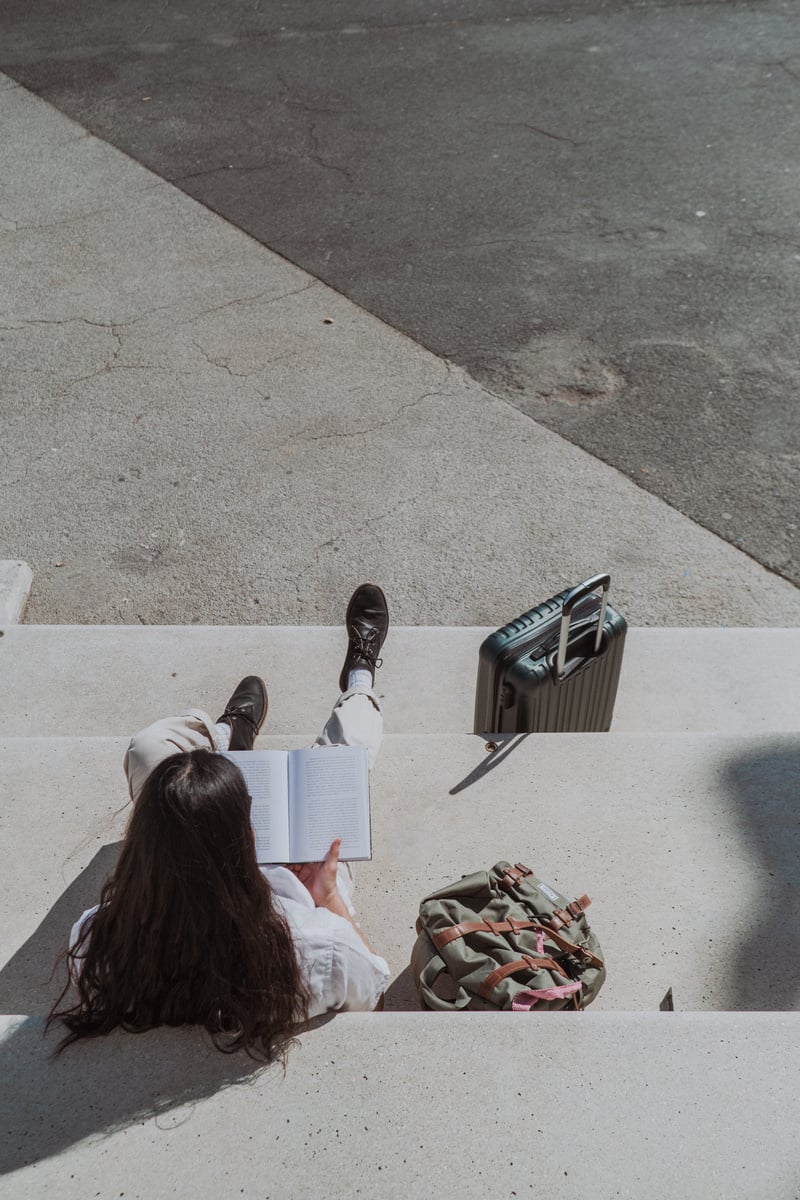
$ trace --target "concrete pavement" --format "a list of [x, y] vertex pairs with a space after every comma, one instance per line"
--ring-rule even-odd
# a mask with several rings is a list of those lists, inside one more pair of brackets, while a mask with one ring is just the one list
[[[6, 0], [0, 66], [102, 137], [350, 299], [464, 370], [518, 409], [571, 440], [744, 551], [797, 583], [800, 428], [796, 315], [800, 274], [797, 106], [800, 48], [795, 4], [780, 0], [688, 4], [680, 0], [447, 0], [433, 6], [416, 0], [277, 3], [242, 0], [195, 0], [190, 8], [149, 0], [124, 8], [75, 0]], [[395, 394], [376, 370], [374, 383], [398, 421], [413, 393]], [[540, 561], [542, 547], [524, 538], [530, 554]], [[491, 429], [493, 404], [486, 398], [484, 420]]]
[[[0, 643], [0, 729], [5, 737], [128, 736], [154, 719], [154, 713], [181, 712], [189, 705], [220, 712], [236, 680], [251, 672], [266, 679], [271, 700], [265, 735], [311, 737], [324, 723], [333, 699], [346, 641], [342, 627], [211, 627], [21, 626], [6, 628]], [[797, 731], [798, 724], [797, 680], [800, 673], [800, 629], [632, 629], [628, 631], [611, 733], [724, 733], [743, 736]], [[377, 686], [386, 703], [387, 730], [406, 733], [462, 735], [472, 732], [479, 647], [489, 628], [391, 627]]]
[[[632, 630], [620, 681], [619, 728], [607, 735], [548, 735], [516, 739], [495, 756], [467, 732], [478, 629], [392, 629], [378, 683], [386, 698], [387, 736], [372, 778], [374, 861], [357, 865], [357, 902], [365, 930], [393, 968], [384, 1013], [339, 1015], [305, 1034], [282, 1070], [261, 1070], [244, 1055], [220, 1056], [196, 1030], [157, 1030], [139, 1037], [117, 1033], [51, 1058], [57, 1034], [42, 1038], [42, 1021], [57, 986], [49, 970], [76, 915], [95, 902], [103, 879], [116, 862], [129, 808], [120, 762], [132, 726], [159, 706], [197, 698], [210, 705], [244, 663], [264, 665], [275, 698], [261, 746], [305, 744], [327, 710], [324, 682], [336, 679], [343, 646], [342, 629], [38, 628], [21, 624], [0, 638], [0, 719], [2, 874], [0, 926], [0, 1196], [21, 1200], [53, 1192], [60, 1197], [216, 1197], [406, 1196], [537, 1196], [543, 1188], [561, 1200], [711, 1198], [787, 1200], [796, 1190], [800, 1013], [797, 923], [791, 919], [800, 863], [796, 802], [799, 743], [790, 726], [800, 644], [796, 630]], [[528, 862], [559, 888], [592, 896], [590, 915], [609, 966], [609, 978], [592, 1007], [583, 1014], [444, 1014], [419, 1011], [408, 965], [419, 898], [448, 879], [508, 856]], [[691, 663], [680, 679], [690, 700], [671, 682], [674, 663]], [[762, 704], [771, 680], [787, 706]], [[673, 987], [676, 1012], [657, 1011], [667, 987]], [[684, 725], [670, 728], [665, 700], [670, 696]]]
[[39, 1019], [3, 1019], [2, 1061], [8, 1101], [1, 1114], [10, 1136], [1, 1165], [15, 1173], [0, 1182], [0, 1191], [14, 1200], [37, 1200], [50, 1189], [63, 1200], [82, 1200], [87, 1194], [143, 1200], [190, 1192], [200, 1200], [226, 1196], [316, 1200], [323, 1190], [338, 1200], [365, 1196], [404, 1200], [410, 1195], [483, 1200], [487, 1195], [532, 1200], [543, 1192], [557, 1200], [675, 1200], [753, 1200], [793, 1200], [797, 1193], [798, 1014], [619, 1013], [556, 1014], [541, 1037], [544, 1020], [529, 1020], [529, 1037], [521, 1038], [516, 1014], [394, 1014], [391, 1027], [372, 1014], [348, 1014], [302, 1038], [284, 1077], [279, 1068], [258, 1074], [246, 1059], [215, 1054], [191, 1030], [160, 1030], [141, 1039], [113, 1036], [80, 1057], [48, 1062]]
[[612, 571], [614, 601], [632, 624], [798, 625], [800, 592], [614, 470], [537, 424], [473, 380], [282, 259], [7, 79], [0, 92], [3, 143], [0, 327], [3, 435], [0, 462], [0, 557], [27, 561], [35, 574], [27, 621], [69, 623], [338, 624], [355, 580], [377, 577], [391, 597], [393, 619], [400, 624], [497, 624], [602, 568]]
[[[785, 1198], [797, 1184], [797, 1013], [652, 1012], [667, 983], [676, 982], [679, 1008], [796, 1006], [794, 927], [785, 914], [796, 883], [796, 630], [632, 630], [618, 734], [528, 739], [488, 769], [483, 740], [462, 733], [480, 630], [397, 630], [392, 682], [396, 724], [375, 778], [376, 856], [359, 877], [365, 922], [393, 959], [390, 1010], [414, 1002], [405, 964], [418, 897], [433, 884], [523, 840], [559, 882], [589, 888], [613, 971], [598, 1011], [551, 1023], [474, 1020], [403, 1011], [340, 1017], [303, 1037], [284, 1076], [215, 1054], [189, 1030], [114, 1037], [56, 1061], [41, 1036], [48, 968], [76, 912], [92, 901], [115, 858], [126, 815], [119, 759], [135, 715], [191, 691], [220, 689], [240, 659], [269, 661], [279, 701], [272, 714], [282, 744], [303, 735], [341, 661], [341, 630], [263, 629], [264, 622], [338, 622], [354, 579], [373, 574], [388, 586], [395, 622], [498, 622], [601, 566], [614, 573], [614, 599], [633, 623], [798, 624], [796, 589], [275, 255], [17, 87], [0, 81], [2, 228], [3, 439], [0, 448], [0, 555], [29, 560], [36, 574], [28, 620], [115, 621], [111, 629], [10, 627], [2, 631], [3, 895], [1, 1192], [5, 1195], [209, 1195], [423, 1194], [506, 1195], [604, 1196]], [[119, 622], [210, 621], [212, 629], [119, 629]], [[424, 721], [412, 701], [429, 671]]]

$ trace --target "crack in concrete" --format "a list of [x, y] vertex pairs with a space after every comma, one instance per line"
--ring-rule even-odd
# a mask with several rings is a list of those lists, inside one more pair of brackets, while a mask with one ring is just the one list
[[[140, 39], [152, 29], [155, 23], [155, 16], [139, 32], [136, 36]], [[162, 18], [168, 11], [169, 9], [170, 0], [163, 0], [157, 15]]]
[[181, 185], [186, 181], [229, 172], [240, 174], [254, 173], [272, 169], [275, 163], [271, 160], [263, 163], [243, 165], [230, 164], [211, 167], [200, 171], [174, 176], [169, 176], [167, 182], [175, 186]]
[[281, 72], [275, 72], [282, 91], [281, 101], [288, 108], [296, 109], [309, 117], [306, 133], [311, 145], [311, 149], [300, 153], [322, 169], [342, 174], [351, 185], [353, 181], [352, 173], [346, 168], [325, 158], [322, 152], [318, 127], [319, 122], [315, 120], [315, 116], [336, 116], [352, 111], [346, 108], [331, 108], [327, 106], [315, 105], [297, 96]]
[[83, 212], [59, 219], [45, 222], [25, 224], [17, 221], [15, 232], [32, 232], [43, 231], [69, 225], [95, 217], [115, 214], [115, 210], [111, 208], [100, 208], [100, 209]]
[[233, 371], [227, 361], [222, 358], [216, 358], [209, 354], [199, 342], [194, 339], [193, 343], [203, 356], [209, 365], [227, 372], [230, 377], [238, 379], [248, 379], [250, 374]]
[[110, 330], [116, 337], [116, 323], [96, 321], [80, 316], [57, 319], [33, 318], [23, 319], [21, 323], [13, 326], [0, 326], [0, 329], [7, 331], [19, 331], [33, 325], [40, 325], [62, 327], [74, 323], [82, 323], [92, 327]]
[[[175, 322], [176, 327], [188, 325], [201, 318], [239, 304], [248, 304], [263, 300], [264, 304], [272, 304], [301, 293], [318, 285], [319, 280], [313, 279], [301, 287], [285, 292], [266, 300], [262, 299], [268, 295], [269, 288], [251, 296], [239, 297], [193, 314], [181, 320]], [[173, 310], [179, 307], [181, 301], [177, 300], [170, 303], [157, 306], [124, 321], [117, 320], [112, 322], [95, 322], [83, 317], [66, 318], [67, 321], [80, 321], [101, 327], [126, 330], [160, 313]], [[65, 323], [64, 321], [41, 320], [31, 319], [28, 323], [53, 324], [57, 325]], [[22, 328], [22, 325], [10, 328]]]
[[584, 226], [567, 229], [549, 231], [544, 234], [526, 237], [517, 236], [476, 242], [460, 242], [442, 243], [446, 249], [473, 249], [490, 248], [496, 246], [520, 246], [535, 245], [552, 242], [554, 238], [571, 237], [587, 234], [587, 228]]
[[[239, 297], [197, 313], [177, 323], [179, 325], [189, 324], [201, 318], [237, 305], [257, 303], [269, 294], [267, 288], [252, 296]], [[277, 295], [263, 301], [266, 304], [272, 304], [302, 293], [315, 287], [318, 283], [317, 279], [312, 279], [301, 287]]]
[[466, 250], [488, 248], [492, 248], [498, 246], [519, 246], [531, 244], [546, 240], [545, 238], [526, 239], [513, 238], [509, 239], [496, 239], [484, 242], [451, 243], [446, 247], [449, 249], [462, 249]]
[[786, 60], [780, 60], [772, 62], [766, 62], [761, 65], [768, 67], [781, 69], [793, 79], [798, 82], [800, 82], [800, 70], [795, 70], [788, 66]]
[[118, 371], [153, 371], [178, 376], [194, 377], [197, 373], [196, 368], [171, 366], [162, 364], [137, 362], [133, 363], [122, 363], [116, 362], [114, 369]]
[[353, 184], [353, 177], [349, 170], [337, 164], [330, 162], [323, 157], [320, 150], [319, 139], [319, 135], [317, 129], [317, 122], [311, 118], [309, 125], [308, 134], [312, 143], [313, 149], [307, 153], [307, 157], [316, 164], [324, 169], [338, 173], [344, 176], [349, 183]]
[[78, 384], [86, 382], [112, 372], [115, 368], [117, 359], [122, 351], [122, 336], [113, 325], [104, 325], [94, 322], [87, 321], [84, 323], [108, 329], [116, 340], [116, 348], [112, 354], [102, 366], [86, 375], [66, 380], [66, 388], [70, 389]]
[[567, 143], [577, 148], [581, 147], [587, 144], [585, 141], [578, 141], [566, 135], [558, 134], [524, 121], [516, 121], [512, 122], [480, 122], [481, 124], [490, 125], [494, 127], [509, 128], [523, 128], [537, 135], [559, 142]]
[[[112, 371], [115, 367], [117, 359], [122, 350], [122, 336], [114, 322], [106, 322], [96, 321], [83, 317], [73, 317], [58, 320], [37, 318], [26, 319], [20, 324], [13, 326], [0, 326], [0, 331], [7, 332], [16, 332], [21, 331], [31, 326], [42, 326], [63, 328], [71, 324], [78, 323], [108, 331], [116, 341], [116, 347], [113, 353], [101, 367], [85, 375], [74, 378], [67, 377], [64, 386], [68, 389], [76, 385]], [[41, 370], [41, 368], [31, 368], [31, 370]]]
[[403, 507], [411, 504], [415, 504], [420, 497], [416, 495], [405, 497], [398, 501], [390, 508], [384, 512], [368, 519], [364, 522], [364, 526], [375, 539], [382, 550], [386, 548], [381, 536], [373, 527], [373, 523], [378, 522], [382, 522], [392, 516]]
[[434, 391], [425, 393], [421, 396], [400, 406], [390, 419], [356, 430], [320, 434], [314, 435], [309, 432], [314, 426], [304, 427], [279, 444], [269, 448], [266, 452], [270, 455], [277, 453], [299, 441], [311, 443], [333, 440], [347, 440], [371, 435], [400, 421], [408, 410], [421, 404], [432, 397], [445, 397], [445, 393]]

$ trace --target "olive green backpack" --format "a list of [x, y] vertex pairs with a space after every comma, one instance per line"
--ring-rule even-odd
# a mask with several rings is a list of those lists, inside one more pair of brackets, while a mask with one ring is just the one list
[[591, 900], [586, 896], [571, 902], [537, 877], [525, 865], [499, 862], [490, 870], [473, 873], [427, 896], [421, 903], [411, 969], [423, 1006], [444, 1011], [475, 1009], [523, 1011], [585, 1007], [594, 999], [606, 976], [600, 946], [583, 915]]

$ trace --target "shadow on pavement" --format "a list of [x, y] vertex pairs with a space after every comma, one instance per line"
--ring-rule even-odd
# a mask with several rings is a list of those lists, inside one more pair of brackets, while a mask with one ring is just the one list
[[425, 1011], [417, 995], [410, 966], [407, 966], [391, 983], [386, 990], [384, 1004], [386, 1012], [409, 1011]]
[[88, 865], [63, 893], [34, 932], [0, 971], [0, 1012], [47, 1016], [66, 979], [64, 968], [59, 973], [53, 969], [60, 954], [66, 948], [71, 927], [83, 912], [97, 903], [103, 882], [115, 866], [122, 842], [104, 845]]
[[[230, 1055], [218, 1051], [200, 1028], [162, 1028], [136, 1035], [118, 1031], [98, 1040], [84, 1040], [55, 1058], [55, 1050], [66, 1029], [58, 1023], [45, 1035], [45, 1018], [64, 984], [66, 967], [52, 968], [66, 944], [71, 926], [81, 913], [96, 903], [103, 882], [116, 863], [121, 843], [105, 844], [82, 873], [67, 888], [32, 935], [0, 971], [0, 1013], [13, 1014], [0, 1043], [0, 1077], [4, 1082], [0, 1107], [0, 1175], [53, 1156], [82, 1139], [107, 1136], [134, 1123], [154, 1119], [169, 1128], [187, 1118], [174, 1110], [190, 1105], [233, 1084], [247, 1084], [269, 1069], [278, 1082], [283, 1075], [281, 1066], [268, 1067], [242, 1053]], [[324, 1018], [310, 1024], [311, 1030], [326, 1022]]]
[[53, 965], [66, 945], [71, 926], [84, 910], [96, 903], [103, 881], [116, 864], [121, 842], [103, 846], [85, 870], [70, 884], [35, 931], [0, 972], [0, 1013], [24, 1014], [11, 1023], [0, 1045], [0, 1076], [4, 1083], [0, 1114], [3, 1136], [0, 1146], [0, 1174], [5, 1174], [53, 1155], [87, 1137], [107, 1135], [138, 1120], [160, 1118], [174, 1123], [179, 1119], [172, 1110], [212, 1094], [229, 1085], [249, 1081], [265, 1068], [244, 1054], [226, 1055], [215, 1050], [207, 1036], [199, 1029], [161, 1029], [137, 1036], [120, 1032], [70, 1048], [60, 1058], [52, 1057], [65, 1029], [56, 1025], [45, 1037], [44, 1020], [61, 989], [65, 968], [53, 972]]
[[761, 867], [761, 884], [749, 928], [742, 930], [742, 942], [732, 968], [724, 1007], [734, 1010], [758, 1010], [781, 1011], [796, 1009], [800, 1000], [800, 824], [798, 817], [798, 782], [800, 778], [800, 740], [790, 744], [784, 739], [733, 759], [724, 770], [723, 785], [734, 797], [745, 838], [752, 849], [753, 859]]
[[480, 763], [462, 780], [450, 789], [449, 794], [455, 795], [466, 789], [485, 777], [492, 770], [499, 766], [530, 735], [525, 733], [501, 734], [483, 738], [487, 746], [492, 744], [497, 748], [488, 752]]
[[[141, 1035], [117, 1033], [72, 1047], [57, 1058], [51, 1057], [61, 1035], [56, 1029], [44, 1037], [42, 1017], [25, 1017], [11, 1029], [0, 1046], [0, 1074], [4, 1082], [0, 1119], [4, 1131], [0, 1151], [0, 1174], [6, 1174], [52, 1156], [86, 1138], [105, 1137], [136, 1122], [153, 1119], [170, 1129], [188, 1117], [175, 1109], [195, 1103], [231, 1085], [249, 1083], [266, 1068], [244, 1054], [228, 1055], [218, 1052], [200, 1029], [160, 1029]], [[278, 1080], [282, 1068], [271, 1067]]]

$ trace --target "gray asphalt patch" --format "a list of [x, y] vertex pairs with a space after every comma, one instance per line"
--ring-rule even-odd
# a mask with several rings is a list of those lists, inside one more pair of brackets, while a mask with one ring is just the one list
[[197, 3], [190, 14], [151, 1], [122, 11], [75, 1], [27, 4], [5, 5], [3, 65], [19, 80], [237, 225], [438, 354], [461, 364], [485, 385], [786, 577], [800, 580], [797, 544], [798, 444], [796, 322], [799, 271], [796, 100], [800, 59], [793, 6], [782, 3], [706, 4], [506, 3], [366, 5], [304, 6]]

